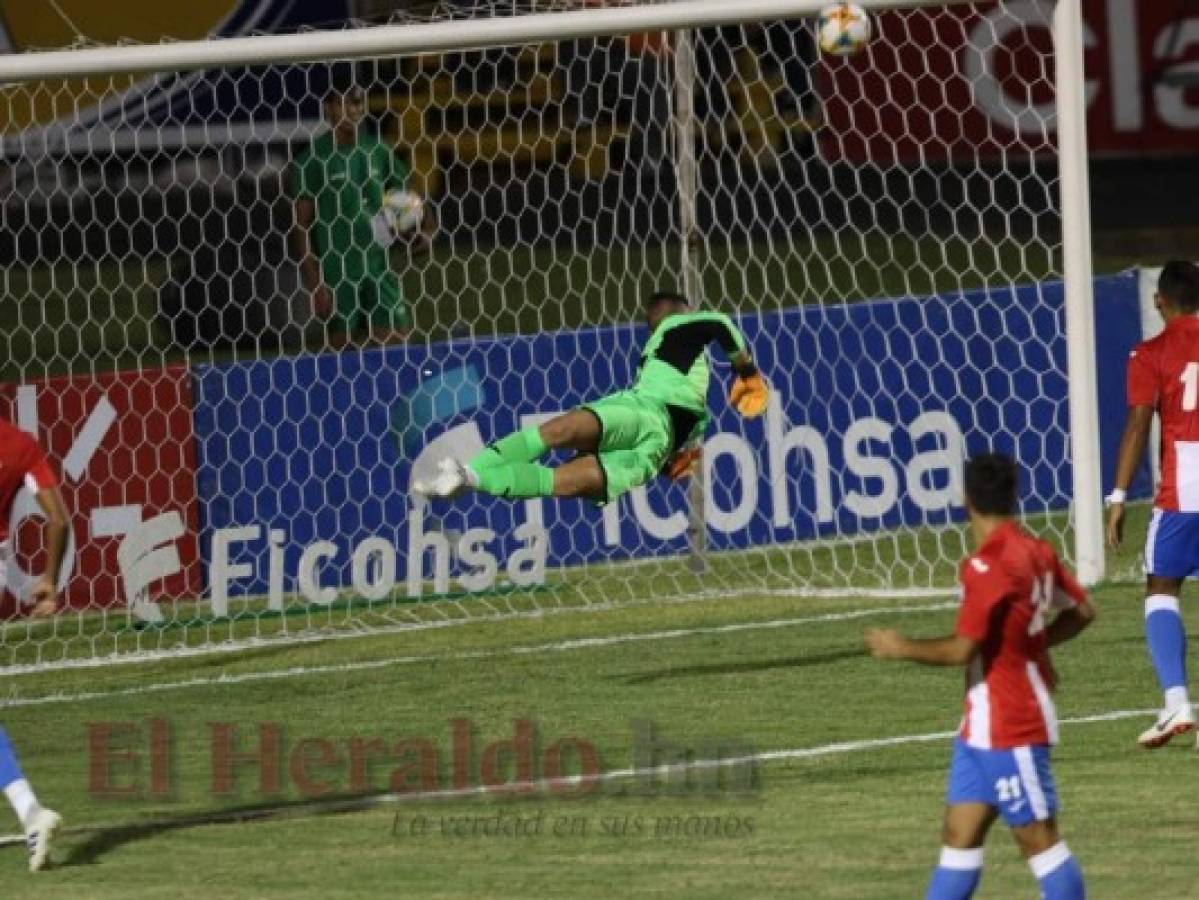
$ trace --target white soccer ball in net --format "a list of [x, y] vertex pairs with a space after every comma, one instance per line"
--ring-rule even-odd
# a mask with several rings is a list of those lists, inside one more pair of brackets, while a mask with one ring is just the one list
[[840, 3], [823, 8], [817, 21], [816, 36], [820, 48], [824, 53], [836, 56], [847, 56], [857, 53], [869, 42], [872, 32], [872, 24], [869, 16], [863, 8], [853, 3]]
[[372, 222], [375, 239], [383, 246], [389, 246], [402, 237], [410, 236], [419, 229], [424, 218], [424, 200], [420, 195], [406, 190], [388, 191], [384, 196], [381, 207]]

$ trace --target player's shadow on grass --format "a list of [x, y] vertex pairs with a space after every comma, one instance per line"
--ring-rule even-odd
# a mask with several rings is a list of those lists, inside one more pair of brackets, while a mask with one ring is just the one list
[[[180, 830], [215, 825], [242, 824], [301, 816], [321, 816], [347, 814], [378, 808], [380, 794], [333, 797], [321, 801], [301, 800], [254, 804], [182, 815], [175, 817], [98, 829], [89, 829], [82, 841], [73, 844], [55, 863], [56, 867], [96, 865], [103, 856], [128, 844]], [[64, 844], [74, 838], [69, 829]]]
[[869, 655], [864, 648], [854, 648], [790, 657], [723, 663], [701, 664], [660, 669], [629, 676], [619, 676], [628, 684], [645, 684], [667, 679], [750, 673], [780, 669], [818, 666]]

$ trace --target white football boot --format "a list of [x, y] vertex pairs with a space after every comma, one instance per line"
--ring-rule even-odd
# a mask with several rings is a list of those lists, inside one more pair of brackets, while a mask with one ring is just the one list
[[447, 458], [439, 462], [436, 474], [427, 480], [415, 481], [412, 486], [414, 491], [428, 498], [451, 499], [476, 486], [477, 479], [472, 471], [455, 459]]
[[38, 872], [46, 866], [53, 840], [62, 823], [61, 815], [52, 810], [44, 808], [38, 811], [25, 831], [30, 872]]
[[1155, 749], [1163, 746], [1176, 736], [1195, 730], [1196, 726], [1196, 719], [1192, 706], [1188, 703], [1173, 709], [1165, 710], [1160, 714], [1156, 722], [1139, 736], [1138, 742], [1144, 749]]

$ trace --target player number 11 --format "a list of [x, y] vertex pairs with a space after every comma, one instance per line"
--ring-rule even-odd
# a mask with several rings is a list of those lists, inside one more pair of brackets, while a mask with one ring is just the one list
[[1184, 391], [1182, 401], [1182, 409], [1187, 412], [1194, 411], [1199, 405], [1199, 362], [1192, 361], [1187, 364], [1180, 378], [1184, 385]]

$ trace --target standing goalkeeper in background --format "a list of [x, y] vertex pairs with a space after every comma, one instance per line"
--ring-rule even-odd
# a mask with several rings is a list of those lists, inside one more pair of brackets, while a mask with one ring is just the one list
[[[469, 488], [500, 497], [583, 497], [605, 504], [661, 473], [676, 479], [686, 477], [699, 454], [698, 446], [710, 418], [706, 403], [710, 373], [705, 349], [717, 342], [729, 359], [736, 375], [729, 402], [745, 417], [759, 416], [766, 410], [768, 389], [747, 351], [742, 334], [724, 313], [691, 311], [684, 296], [662, 291], [648, 298], [646, 313], [650, 332], [634, 386], [582, 406], [536, 427], [526, 428], [491, 444], [465, 465], [454, 459], [441, 460], [438, 474], [428, 482], [415, 482], [414, 490], [429, 497], [452, 497]], [[579, 454], [571, 461], [554, 469], [535, 462], [550, 450], [569, 449]]]
[[[312, 295], [314, 312], [321, 318], [331, 317], [330, 329], [337, 344], [364, 337], [383, 344], [407, 339], [412, 319], [403, 297], [398, 275], [391, 267], [388, 250], [377, 241], [371, 224], [388, 190], [404, 189], [409, 173], [392, 149], [362, 127], [365, 110], [365, 92], [353, 82], [350, 70], [333, 69], [323, 111], [331, 129], [315, 138], [308, 150], [292, 163], [289, 190], [294, 199], [296, 227], [292, 237], [299, 260], [303, 282]], [[430, 221], [426, 221], [426, 228], [416, 234], [414, 249], [428, 249]]]

